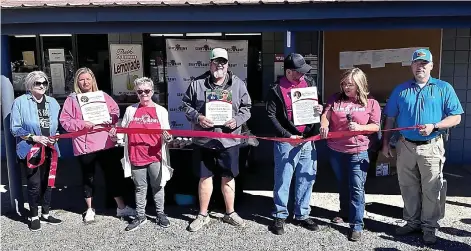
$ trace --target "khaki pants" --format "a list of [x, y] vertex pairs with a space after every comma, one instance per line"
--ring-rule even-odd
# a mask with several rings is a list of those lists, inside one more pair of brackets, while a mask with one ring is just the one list
[[443, 185], [443, 174], [442, 172], [445, 159], [444, 143], [442, 137], [437, 138], [428, 144], [420, 145], [416, 145], [407, 141], [401, 137], [396, 146], [397, 154], [397, 170], [399, 183], [404, 204], [403, 218], [410, 225], [416, 228], [421, 228], [424, 230], [433, 230], [439, 228], [438, 220], [442, 218], [444, 214], [442, 204], [446, 201], [441, 201], [444, 197], [440, 195]]

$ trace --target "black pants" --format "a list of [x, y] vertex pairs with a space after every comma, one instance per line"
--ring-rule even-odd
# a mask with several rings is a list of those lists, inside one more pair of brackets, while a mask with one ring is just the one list
[[124, 185], [124, 172], [120, 161], [122, 156], [122, 149], [118, 148], [113, 148], [105, 150], [78, 156], [78, 158], [81, 168], [84, 193], [84, 198], [94, 197], [95, 169], [96, 164], [99, 164], [103, 171], [106, 184], [110, 195], [114, 197], [119, 197], [123, 195], [121, 187]]
[[[51, 199], [52, 188], [48, 186], [48, 179], [50, 168], [51, 159], [50, 158], [50, 152], [48, 152], [46, 156], [45, 160], [43, 164], [35, 168], [28, 168], [26, 163], [26, 159], [20, 159], [19, 162], [21, 166], [24, 170], [26, 176], [27, 182], [28, 201], [30, 209], [30, 216], [34, 217], [38, 216], [38, 207], [42, 197], [42, 214], [48, 214], [50, 209], [50, 205]], [[31, 163], [34, 164], [38, 163], [39, 161], [32, 160]]]

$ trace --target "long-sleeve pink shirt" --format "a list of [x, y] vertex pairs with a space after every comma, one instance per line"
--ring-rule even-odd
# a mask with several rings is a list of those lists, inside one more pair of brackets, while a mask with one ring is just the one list
[[[88, 134], [72, 139], [74, 155], [76, 156], [90, 153], [111, 148], [115, 146], [115, 142], [111, 140], [107, 132], [98, 132], [94, 133]], [[62, 126], [67, 132], [74, 132], [79, 131], [85, 128], [85, 122], [83, 119], [81, 108], [78, 102], [76, 93], [71, 93], [64, 103], [59, 119]], [[104, 93], [104, 95], [113, 124], [117, 123], [120, 113], [118, 105], [108, 94]]]

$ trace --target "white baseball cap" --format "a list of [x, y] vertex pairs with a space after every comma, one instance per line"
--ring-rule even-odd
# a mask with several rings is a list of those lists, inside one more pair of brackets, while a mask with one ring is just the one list
[[227, 60], [228, 60], [228, 54], [227, 50], [226, 50], [222, 48], [215, 48], [211, 51], [210, 60], [212, 60], [218, 58], [223, 58]]

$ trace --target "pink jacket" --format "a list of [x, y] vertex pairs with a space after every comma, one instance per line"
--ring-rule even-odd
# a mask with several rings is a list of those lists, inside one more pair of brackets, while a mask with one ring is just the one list
[[[76, 156], [86, 154], [115, 147], [115, 142], [111, 140], [107, 132], [99, 132], [95, 133], [89, 134], [72, 139], [74, 154]], [[62, 126], [67, 132], [75, 132], [84, 129], [85, 125], [80, 107], [77, 98], [76, 93], [71, 93], [64, 102], [63, 108], [59, 119]], [[108, 94], [104, 93], [105, 98], [112, 121], [113, 124], [117, 124], [120, 113], [118, 105]]]

